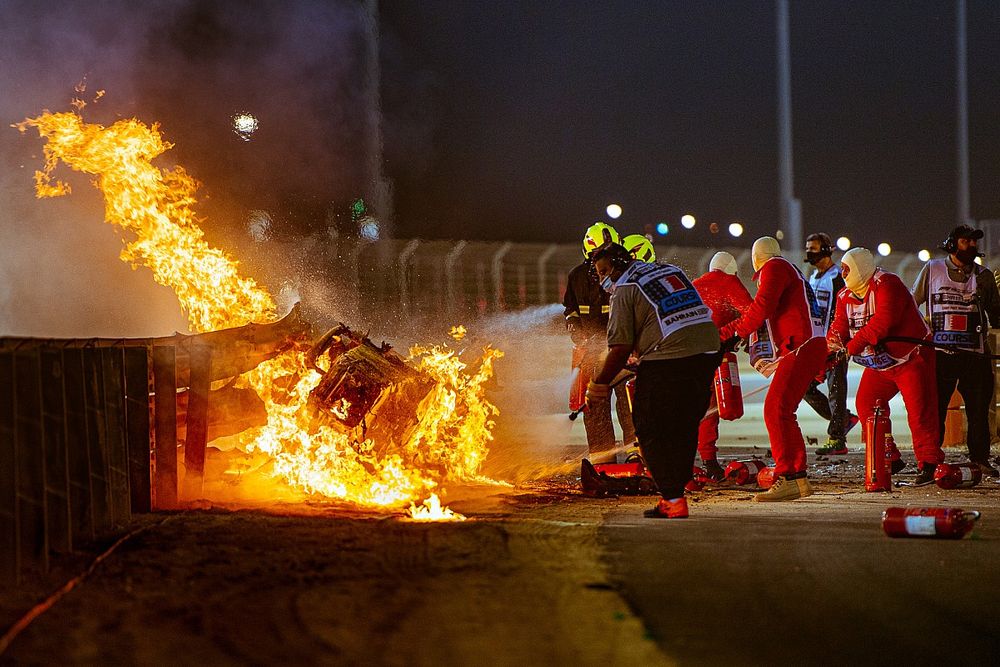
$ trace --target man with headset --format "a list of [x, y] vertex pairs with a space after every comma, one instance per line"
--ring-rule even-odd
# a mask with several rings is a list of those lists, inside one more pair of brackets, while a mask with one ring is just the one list
[[989, 429], [989, 409], [994, 393], [993, 365], [987, 335], [989, 328], [1000, 326], [1000, 293], [992, 272], [975, 262], [982, 254], [978, 252], [978, 240], [983, 237], [983, 231], [964, 224], [954, 228], [939, 248], [948, 253], [947, 257], [926, 262], [913, 285], [912, 293], [917, 305], [925, 304], [933, 335], [932, 341], [936, 347], [936, 376], [938, 395], [938, 418], [942, 442], [948, 405], [956, 386], [964, 401], [968, 425], [967, 436], [969, 461], [979, 464], [985, 474], [996, 477], [999, 472], [989, 462], [991, 435]]
[[[842, 455], [848, 453], [845, 435], [860, 420], [846, 408], [847, 391], [847, 373], [848, 361], [846, 357], [838, 359], [837, 363], [827, 368], [822, 376], [817, 376], [803, 398], [820, 416], [829, 421], [827, 444], [816, 451], [817, 455]], [[807, 279], [821, 311], [823, 331], [828, 331], [832, 322], [838, 294], [846, 286], [841, 274], [840, 265], [832, 261], [833, 247], [831, 238], [824, 232], [810, 234], [806, 239], [806, 262], [815, 267]], [[823, 380], [827, 383], [828, 395], [824, 395], [818, 386]]]

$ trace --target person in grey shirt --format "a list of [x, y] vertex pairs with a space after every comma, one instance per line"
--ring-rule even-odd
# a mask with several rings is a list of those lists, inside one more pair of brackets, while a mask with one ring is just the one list
[[587, 402], [608, 400], [609, 385], [633, 355], [640, 359], [636, 376], [633, 418], [641, 454], [661, 496], [658, 505], [644, 514], [653, 518], [683, 518], [689, 515], [683, 488], [691, 478], [698, 437], [698, 426], [709, 404], [713, 375], [719, 363], [719, 333], [711, 319], [711, 313], [681, 268], [668, 264], [648, 264], [636, 261], [622, 246], [613, 243], [600, 247], [593, 255], [594, 265], [603, 288], [611, 293], [608, 333], [609, 352], [602, 368], [587, 388]]
[[948, 257], [926, 261], [911, 290], [918, 307], [924, 304], [933, 334], [933, 343], [941, 348], [936, 352], [936, 373], [938, 397], [938, 416], [942, 443], [948, 406], [956, 387], [964, 400], [968, 425], [967, 441], [969, 460], [980, 465], [985, 474], [996, 477], [999, 471], [989, 462], [990, 451], [989, 410], [994, 393], [993, 367], [987, 334], [989, 328], [1000, 326], [1000, 292], [993, 274], [974, 260], [982, 256], [978, 251], [978, 241], [984, 233], [967, 225], [958, 225], [940, 247], [948, 253]]

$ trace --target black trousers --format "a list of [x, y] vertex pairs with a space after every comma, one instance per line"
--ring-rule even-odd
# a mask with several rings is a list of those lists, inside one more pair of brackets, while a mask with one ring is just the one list
[[708, 407], [712, 389], [713, 374], [719, 364], [720, 357], [718, 352], [660, 361], [642, 361], [637, 372], [633, 420], [643, 459], [662, 497], [669, 499], [681, 497], [687, 482], [691, 479], [698, 439], [698, 426]]
[[994, 383], [992, 360], [971, 354], [949, 354], [940, 351], [936, 353], [936, 372], [938, 396], [938, 412], [941, 443], [944, 437], [944, 426], [948, 404], [957, 384], [957, 388], [964, 401], [967, 420], [967, 439], [969, 459], [978, 462], [988, 462], [990, 451], [989, 412], [990, 403], [993, 399]]
[[814, 380], [805, 394], [804, 399], [814, 410], [821, 417], [829, 421], [828, 432], [829, 439], [843, 440], [849, 417], [849, 413], [846, 407], [848, 361], [844, 359], [826, 371], [825, 376], [829, 395], [825, 395], [818, 389], [819, 383]]

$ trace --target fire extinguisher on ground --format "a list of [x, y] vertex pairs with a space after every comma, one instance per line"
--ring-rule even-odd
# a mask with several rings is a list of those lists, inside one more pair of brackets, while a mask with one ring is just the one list
[[865, 467], [865, 490], [871, 492], [880, 491], [892, 491], [890, 460], [891, 452], [886, 446], [886, 437], [891, 428], [891, 424], [884, 401], [880, 400], [876, 402], [874, 412], [867, 418], [865, 426], [865, 442], [866, 446]]
[[882, 517], [883, 530], [889, 537], [925, 537], [951, 539], [960, 539], [971, 531], [981, 514], [977, 511], [966, 511], [960, 508], [911, 508], [891, 507], [884, 510]]
[[720, 365], [715, 372], [714, 383], [715, 395], [718, 407], [719, 417], [724, 420], [731, 421], [741, 418], [744, 413], [744, 406], [739, 374], [737, 357], [735, 353], [730, 351], [724, 354]]
[[935, 468], [934, 479], [938, 487], [948, 490], [970, 488], [975, 486], [982, 480], [982, 470], [977, 464], [971, 463], [955, 464], [941, 463]]

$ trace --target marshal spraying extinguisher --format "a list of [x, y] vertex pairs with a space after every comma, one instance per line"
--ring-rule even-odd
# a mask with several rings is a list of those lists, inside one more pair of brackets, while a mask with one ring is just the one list
[[737, 357], [734, 352], [730, 351], [724, 354], [720, 365], [715, 372], [714, 381], [715, 394], [720, 419], [729, 421], [736, 420], [742, 417], [744, 413], [744, 406], [739, 374]]
[[892, 491], [890, 460], [891, 451], [886, 448], [886, 436], [890, 433], [891, 425], [885, 404], [882, 400], [877, 400], [873, 414], [866, 419], [865, 430], [866, 453], [865, 460], [865, 490], [870, 492], [883, 491]]

